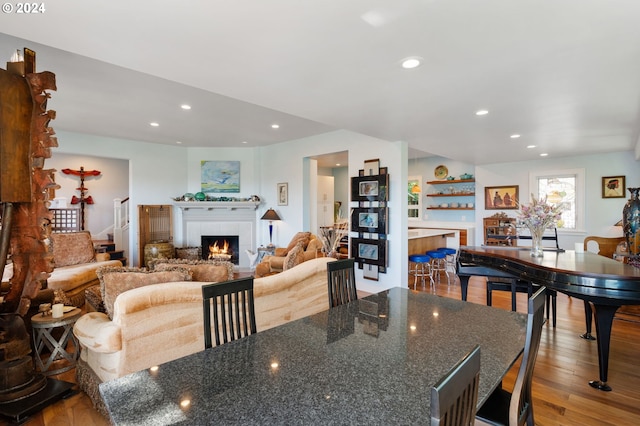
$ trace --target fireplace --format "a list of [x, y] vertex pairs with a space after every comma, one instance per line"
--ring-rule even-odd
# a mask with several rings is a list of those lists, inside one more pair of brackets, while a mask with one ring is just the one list
[[231, 262], [235, 265], [239, 264], [239, 235], [201, 235], [202, 258], [212, 260], [212, 259], [227, 260]]

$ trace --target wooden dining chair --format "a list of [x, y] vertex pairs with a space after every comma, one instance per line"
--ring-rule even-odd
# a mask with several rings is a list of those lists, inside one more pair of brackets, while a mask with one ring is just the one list
[[253, 285], [253, 277], [239, 279], [210, 284], [202, 285], [205, 348], [212, 348], [212, 327], [214, 332], [216, 346], [231, 341], [238, 339], [257, 332], [254, 304]]
[[476, 416], [477, 420], [476, 424], [520, 426], [525, 424], [533, 426], [534, 422], [533, 402], [531, 388], [535, 363], [540, 343], [544, 319], [545, 287], [541, 287], [528, 301], [527, 328], [525, 344], [522, 360], [516, 379], [513, 391], [509, 392], [502, 388], [496, 389], [482, 406]]
[[466, 355], [441, 379], [431, 388], [431, 426], [466, 426], [475, 424], [475, 415], [478, 396], [478, 392], [480, 365], [480, 346], [478, 344]]
[[327, 263], [328, 291], [329, 307], [332, 308], [358, 299], [355, 278], [354, 258], [349, 258]]

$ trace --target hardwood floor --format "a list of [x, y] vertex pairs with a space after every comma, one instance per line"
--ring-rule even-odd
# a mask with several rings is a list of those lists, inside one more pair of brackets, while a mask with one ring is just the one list
[[[578, 336], [585, 331], [583, 302], [558, 293], [558, 318], [555, 330], [550, 323], [544, 325], [543, 334], [535, 368], [533, 386], [535, 419], [537, 425], [640, 425], [640, 322], [616, 319], [613, 326], [609, 367], [609, 384], [613, 387], [613, 392], [603, 392], [591, 388], [587, 382], [598, 377], [597, 342], [583, 340]], [[55, 404], [32, 416], [25, 424], [30, 426], [79, 425], [85, 426], [110, 424], [107, 420], [101, 417], [93, 408], [87, 396], [80, 393]], [[475, 277], [470, 280], [469, 302], [485, 304], [485, 288], [484, 279]], [[460, 299], [460, 289], [458, 284], [449, 286], [445, 283], [436, 285], [435, 293], [441, 296]], [[498, 291], [494, 293], [493, 303], [496, 308], [510, 309], [510, 293]], [[519, 364], [515, 364], [503, 382], [506, 388], [512, 387]], [[526, 295], [520, 294], [518, 298], [518, 311], [526, 312]], [[56, 378], [73, 381], [73, 370]]]

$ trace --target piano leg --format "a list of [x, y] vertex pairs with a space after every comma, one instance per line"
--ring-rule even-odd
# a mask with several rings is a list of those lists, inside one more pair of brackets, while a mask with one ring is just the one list
[[586, 332], [583, 334], [579, 336], [582, 338], [588, 340], [596, 340], [596, 338], [591, 334], [592, 326], [592, 310], [589, 302], [585, 300], [584, 302], [585, 314], [586, 328]]
[[598, 350], [599, 366], [600, 380], [589, 381], [591, 387], [604, 391], [611, 391], [611, 387], [607, 385], [608, 366], [610, 343], [611, 332], [614, 315], [619, 306], [615, 306], [594, 304], [593, 309], [595, 314], [596, 330], [598, 337]]
[[463, 301], [467, 301], [468, 284], [470, 277], [471, 276], [459, 275], [461, 290], [461, 299]]

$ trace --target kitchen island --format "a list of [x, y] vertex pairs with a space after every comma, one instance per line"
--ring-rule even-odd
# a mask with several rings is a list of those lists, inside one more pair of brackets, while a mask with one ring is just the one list
[[408, 254], [423, 254], [429, 250], [434, 250], [441, 247], [447, 247], [457, 249], [459, 248], [460, 234], [460, 230], [447, 229], [413, 228], [408, 229]]

